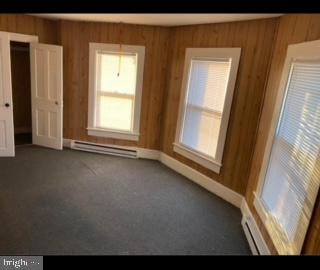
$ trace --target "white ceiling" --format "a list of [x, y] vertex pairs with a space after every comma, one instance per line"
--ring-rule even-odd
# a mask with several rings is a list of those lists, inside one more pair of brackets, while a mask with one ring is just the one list
[[187, 25], [200, 24], [215, 23], [246, 20], [265, 18], [276, 17], [283, 15], [284, 14], [160, 14], [155, 14], [29, 14], [31, 15], [54, 19], [76, 20], [81, 21], [113, 22], [119, 22], [133, 24], [153, 25], [168, 26], [176, 26]]

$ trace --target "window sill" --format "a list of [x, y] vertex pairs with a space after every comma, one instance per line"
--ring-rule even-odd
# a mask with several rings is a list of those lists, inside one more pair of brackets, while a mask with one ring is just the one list
[[87, 128], [88, 132], [88, 135], [93, 136], [108, 138], [111, 138], [124, 140], [137, 141], [139, 140], [139, 133], [137, 133], [131, 132], [133, 133], [122, 131], [116, 131], [104, 129], [94, 128]]
[[183, 146], [183, 145], [177, 143], [173, 143], [173, 150], [179, 154], [203, 166], [217, 173], [218, 174], [220, 173], [220, 169], [222, 166], [222, 164], [221, 164], [216, 161], [212, 159], [210, 159], [196, 152], [195, 152], [188, 148]]

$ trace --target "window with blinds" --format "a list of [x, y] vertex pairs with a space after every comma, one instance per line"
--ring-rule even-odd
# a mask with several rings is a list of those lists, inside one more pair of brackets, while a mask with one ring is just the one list
[[181, 94], [180, 99], [178, 120], [173, 149], [174, 151], [219, 174], [222, 166], [222, 159], [233, 95], [237, 74], [241, 52], [241, 48], [187, 48], [186, 52]]
[[89, 99], [88, 122], [88, 135], [95, 136], [119, 139], [138, 141], [139, 137], [141, 104], [143, 79], [144, 64], [145, 46], [115, 44], [95, 43], [89, 43]]
[[114, 53], [109, 53], [99, 52], [97, 55], [97, 68], [96, 113], [96, 121], [95, 126], [99, 128], [105, 128], [114, 130], [131, 131], [133, 127], [133, 121], [134, 105], [136, 84], [137, 66], [137, 58], [136, 54]]
[[280, 254], [299, 254], [301, 248], [303, 243], [308, 226], [319, 187], [320, 179], [320, 62], [304, 61], [295, 61], [291, 65], [286, 91], [275, 135], [274, 136], [264, 181], [260, 195], [260, 199], [267, 213], [267, 221], [266, 225], [277, 248]]
[[230, 59], [204, 60], [206, 59], [192, 59], [191, 62], [189, 74], [189, 81], [188, 85], [183, 128], [181, 138], [181, 143], [186, 146], [206, 155], [212, 158], [215, 158], [224, 104], [229, 77], [231, 63]]

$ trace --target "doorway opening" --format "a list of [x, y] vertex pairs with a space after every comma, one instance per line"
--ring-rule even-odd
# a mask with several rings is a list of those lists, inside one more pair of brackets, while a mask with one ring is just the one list
[[10, 42], [11, 71], [12, 86], [13, 114], [15, 145], [19, 145], [32, 144], [32, 122], [31, 99], [31, 85], [30, 62], [30, 43], [11, 41]]

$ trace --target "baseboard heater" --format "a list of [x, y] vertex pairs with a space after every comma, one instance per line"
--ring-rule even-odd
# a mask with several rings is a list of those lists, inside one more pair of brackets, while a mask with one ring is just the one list
[[138, 150], [119, 147], [110, 146], [98, 144], [84, 142], [78, 141], [72, 141], [71, 144], [71, 149], [79, 150], [84, 151], [97, 153], [124, 157], [133, 158], [138, 158], [137, 151]]
[[255, 240], [249, 224], [248, 224], [247, 220], [243, 220], [242, 223], [243, 228], [245, 233], [250, 247], [253, 254], [254, 255], [261, 255], [259, 249]]

